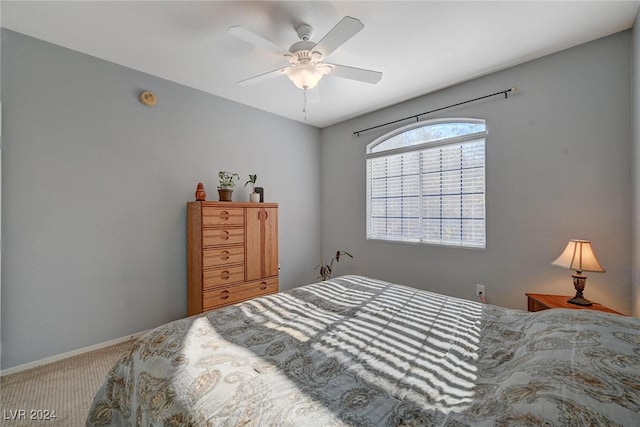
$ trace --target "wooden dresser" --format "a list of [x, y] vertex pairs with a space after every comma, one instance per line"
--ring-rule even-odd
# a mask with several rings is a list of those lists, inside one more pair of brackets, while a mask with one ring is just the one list
[[257, 203], [211, 202], [187, 202], [187, 239], [188, 251], [187, 255], [188, 291], [188, 316], [278, 291], [278, 205], [274, 203]]

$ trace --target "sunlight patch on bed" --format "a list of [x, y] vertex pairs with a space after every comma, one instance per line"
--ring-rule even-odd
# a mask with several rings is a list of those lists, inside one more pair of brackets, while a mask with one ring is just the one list
[[286, 333], [295, 339], [301, 342], [306, 342], [311, 338], [305, 334], [301, 331], [293, 327], [278, 325], [272, 322], [265, 322], [264, 326], [271, 329], [280, 331]]
[[[416, 404], [445, 412], [458, 412], [468, 407], [473, 401], [476, 378], [482, 305], [406, 287], [381, 288], [378, 283], [370, 283], [371, 293], [361, 290], [355, 290], [343, 284], [326, 284], [322, 286], [313, 286], [306, 291], [316, 296], [317, 304], [299, 302], [300, 309], [317, 322], [311, 331], [298, 321], [288, 322], [286, 326], [270, 311], [268, 327], [282, 331], [302, 342], [310, 341], [315, 349], [328, 357], [335, 357], [352, 372], [364, 380], [383, 388], [398, 397], [413, 400]], [[348, 308], [364, 305], [363, 310], [353, 311]], [[287, 305], [297, 303], [288, 295]]]
[[[317, 366], [327, 360], [334, 359], [346, 368], [343, 374], [380, 388], [393, 397], [411, 401], [425, 409], [434, 409], [444, 413], [460, 412], [472, 405], [477, 377], [477, 366], [482, 305], [466, 301], [404, 287], [386, 287], [376, 283], [366, 283], [357, 289], [350, 288], [346, 280], [341, 283], [323, 283], [306, 287], [304, 291], [311, 297], [298, 298], [295, 293], [282, 293], [266, 298], [251, 300], [236, 308], [242, 315], [247, 326], [245, 334], [255, 333], [259, 342], [260, 336], [273, 335], [272, 341], [281, 341], [285, 335], [292, 342], [311, 346], [312, 352], [307, 354]], [[200, 361], [194, 366], [185, 367], [186, 375], [175, 376], [177, 389], [187, 389], [194, 386], [185, 383], [202, 375], [200, 364], [211, 359], [240, 368], [250, 365], [256, 372], [265, 373], [282, 369], [253, 349], [243, 348], [217, 334], [213, 318], [199, 317], [192, 324], [183, 348], [185, 357]], [[297, 389], [296, 378], [281, 372], [271, 379]], [[224, 354], [218, 354], [218, 347], [235, 356], [225, 361]], [[224, 322], [225, 312], [221, 311], [216, 315]], [[366, 286], [371, 286], [372, 292], [366, 292]], [[205, 343], [199, 338], [209, 336]], [[190, 396], [177, 397], [188, 400]]]
[[[476, 363], [478, 359], [482, 305], [434, 294], [434, 299], [412, 289], [403, 287], [385, 290], [378, 294], [373, 293], [364, 310], [351, 317], [345, 316], [330, 327], [333, 333], [322, 337], [316, 347], [327, 355], [336, 356], [358, 376], [388, 391], [399, 398], [410, 399], [420, 406], [441, 411], [445, 413], [462, 411], [472, 404], [478, 369]], [[333, 292], [326, 292], [322, 289], [314, 289], [315, 295], [332, 298]]]

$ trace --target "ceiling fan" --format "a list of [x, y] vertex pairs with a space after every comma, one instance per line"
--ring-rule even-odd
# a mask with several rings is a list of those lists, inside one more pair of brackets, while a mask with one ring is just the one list
[[268, 40], [241, 26], [234, 26], [227, 29], [230, 34], [240, 39], [283, 56], [288, 61], [290, 65], [237, 82], [241, 85], [248, 85], [262, 82], [285, 74], [297, 87], [306, 91], [315, 87], [325, 74], [374, 84], [379, 82], [382, 77], [382, 72], [322, 62], [328, 56], [357, 33], [364, 28], [362, 22], [352, 17], [346, 16], [322, 38], [319, 42], [315, 43], [310, 40], [313, 34], [313, 28], [305, 23], [295, 28], [300, 41], [294, 43], [287, 51]]

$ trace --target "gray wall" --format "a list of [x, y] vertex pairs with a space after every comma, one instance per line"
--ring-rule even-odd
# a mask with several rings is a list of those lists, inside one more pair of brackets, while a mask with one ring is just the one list
[[632, 31], [633, 37], [633, 50], [632, 54], [633, 62], [633, 104], [632, 108], [633, 144], [634, 151], [633, 162], [633, 190], [634, 199], [633, 222], [633, 281], [632, 304], [632, 311], [634, 316], [640, 317], [640, 116], [640, 11], [636, 17], [634, 26]]
[[[337, 249], [351, 251], [356, 258], [339, 264], [336, 274], [359, 273], [460, 297], [475, 298], [475, 283], [485, 283], [489, 303], [526, 310], [525, 292], [563, 294], [574, 293], [569, 271], [549, 265], [563, 250], [569, 238], [591, 239], [597, 254], [607, 273], [590, 273], [585, 294], [589, 298], [625, 313], [630, 313], [631, 281], [631, 83], [630, 76], [631, 32], [627, 31], [363, 116], [322, 129], [322, 253], [326, 258]], [[353, 136], [354, 131], [512, 87], [518, 86], [518, 92], [507, 100], [499, 97], [451, 110], [430, 117], [475, 117], [487, 120], [489, 131], [487, 142], [487, 249], [483, 251], [365, 241], [365, 148], [366, 144], [394, 127]]]
[[[319, 253], [320, 130], [9, 31], [2, 30], [2, 54], [3, 153], [2, 164], [2, 279], [1, 310], [2, 365], [4, 369], [139, 332], [186, 315], [186, 275], [185, 202], [193, 200], [197, 182], [204, 182], [210, 200], [216, 200], [217, 172], [222, 169], [238, 172], [244, 179], [234, 193], [234, 201], [248, 201], [248, 193], [242, 186], [250, 173], [256, 173], [268, 201], [279, 202], [281, 285], [282, 290], [314, 281]], [[140, 90], [153, 90], [160, 100], [155, 108], [144, 107], [137, 99]]]

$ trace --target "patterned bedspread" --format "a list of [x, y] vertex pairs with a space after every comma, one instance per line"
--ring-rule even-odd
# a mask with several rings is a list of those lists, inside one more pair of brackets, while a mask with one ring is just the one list
[[93, 401], [87, 420], [87, 426], [117, 425], [148, 426], [466, 426], [639, 426], [640, 417], [640, 319], [586, 310], [549, 310], [532, 313], [486, 305], [358, 276], [346, 276], [253, 300], [166, 324], [143, 336], [111, 371]]

